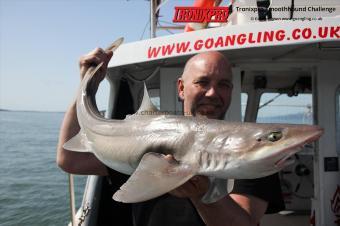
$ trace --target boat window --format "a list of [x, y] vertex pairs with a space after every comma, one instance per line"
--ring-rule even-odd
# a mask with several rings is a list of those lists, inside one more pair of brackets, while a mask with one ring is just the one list
[[103, 116], [105, 116], [105, 113], [107, 110], [109, 100], [110, 90], [110, 86], [109, 82], [105, 79], [99, 84], [98, 90], [96, 94], [96, 102], [98, 109]]
[[312, 94], [299, 94], [298, 96], [294, 96], [290, 97], [285, 94], [273, 93], [265, 93], [261, 95], [257, 119], [257, 122], [270, 123], [282, 123], [305, 124], [313, 124], [312, 99]]
[[339, 156], [340, 154], [340, 87], [339, 85], [336, 91], [336, 143], [336, 149]]
[[246, 107], [247, 105], [248, 94], [246, 93], [241, 93], [241, 113], [242, 121], [244, 121]]
[[149, 89], [148, 91], [150, 98], [151, 102], [156, 106], [159, 111], [160, 109], [160, 90], [158, 89]]

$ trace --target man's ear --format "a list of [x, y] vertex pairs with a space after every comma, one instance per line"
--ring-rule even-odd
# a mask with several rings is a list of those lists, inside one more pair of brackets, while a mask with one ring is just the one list
[[184, 99], [184, 88], [183, 79], [181, 78], [180, 77], [177, 81], [177, 83], [178, 95], [181, 101], [185, 100]]

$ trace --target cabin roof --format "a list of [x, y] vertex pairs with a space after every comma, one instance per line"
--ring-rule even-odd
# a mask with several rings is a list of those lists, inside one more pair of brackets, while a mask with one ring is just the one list
[[340, 50], [340, 30], [339, 26], [340, 22], [340, 16], [335, 17], [321, 18], [323, 20], [311, 21], [281, 21], [261, 22], [213, 28], [191, 32], [159, 37], [130, 43], [122, 44], [116, 51], [109, 64], [109, 68], [127, 68], [133, 71], [134, 69], [138, 70], [158, 65], [163, 66], [172, 66], [181, 65], [185, 62], [187, 58], [196, 53], [214, 50], [221, 51], [233, 62], [241, 62], [245, 61], [249, 62], [262, 60], [273, 61], [290, 59], [317, 60], [334, 60], [339, 59]]

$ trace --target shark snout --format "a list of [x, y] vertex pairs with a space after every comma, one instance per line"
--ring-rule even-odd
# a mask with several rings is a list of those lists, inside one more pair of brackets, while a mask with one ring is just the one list
[[309, 143], [313, 142], [317, 140], [321, 137], [324, 132], [324, 129], [322, 127], [318, 126], [311, 126], [313, 127], [311, 133], [310, 138], [306, 140], [306, 144]]
[[298, 130], [301, 130], [299, 131], [294, 131], [297, 132], [296, 136], [292, 138], [291, 142], [286, 149], [282, 150], [279, 159], [274, 163], [275, 167], [282, 168], [286, 167], [286, 166], [291, 164], [294, 163], [294, 159], [290, 158], [299, 151], [303, 149], [309, 144], [319, 139], [322, 135], [324, 131], [324, 129], [319, 126], [304, 126]]

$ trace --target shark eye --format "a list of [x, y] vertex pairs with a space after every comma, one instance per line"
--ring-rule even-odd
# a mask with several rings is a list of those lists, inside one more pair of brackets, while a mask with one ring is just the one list
[[280, 131], [274, 131], [276, 132], [272, 132], [268, 135], [267, 139], [272, 142], [274, 142], [280, 140], [282, 137], [282, 132]]

